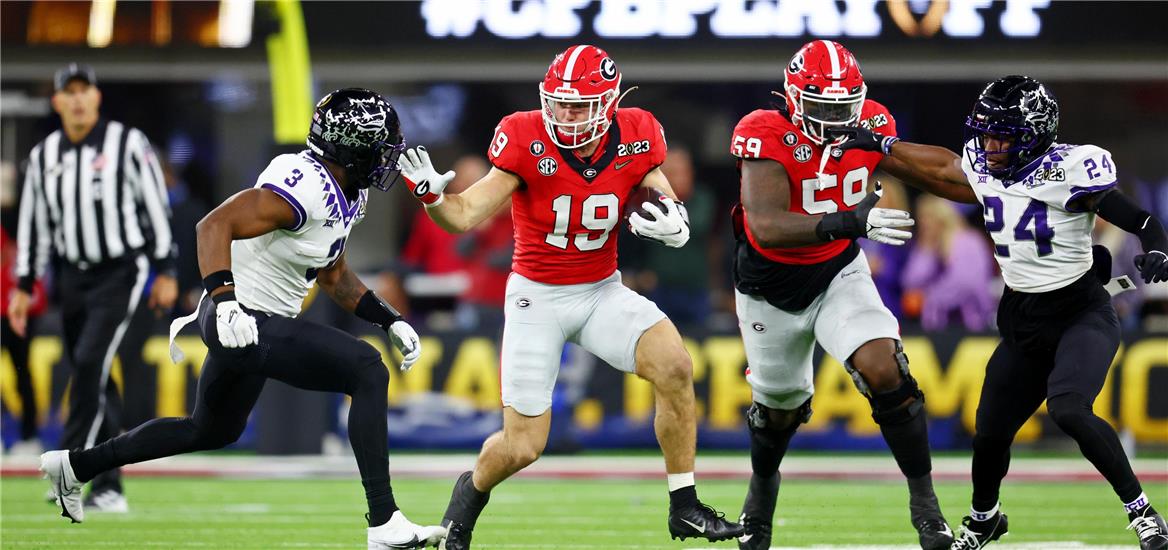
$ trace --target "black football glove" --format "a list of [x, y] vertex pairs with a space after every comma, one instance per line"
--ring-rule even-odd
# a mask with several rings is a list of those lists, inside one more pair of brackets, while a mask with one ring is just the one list
[[1146, 253], [1138, 255], [1134, 257], [1134, 263], [1140, 274], [1144, 282], [1148, 284], [1168, 281], [1168, 254], [1158, 250], [1153, 250]]
[[853, 126], [831, 126], [826, 129], [826, 134], [829, 139], [835, 140], [844, 137], [844, 141], [835, 145], [840, 151], [845, 152], [852, 149], [874, 152], [879, 152], [885, 155], [890, 154], [890, 148], [899, 138], [892, 136], [886, 136], [861, 127]]

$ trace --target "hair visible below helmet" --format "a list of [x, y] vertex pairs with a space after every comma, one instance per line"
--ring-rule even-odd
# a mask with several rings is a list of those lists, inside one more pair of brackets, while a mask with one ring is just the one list
[[[602, 137], [610, 127], [621, 95], [620, 90], [621, 74], [612, 58], [602, 49], [589, 45], [574, 45], [556, 56], [549, 67], [544, 79], [540, 86], [541, 108], [546, 130], [550, 138], [557, 146], [570, 149], [581, 147]], [[588, 109], [585, 120], [561, 122], [556, 117], [556, 108], [561, 108], [566, 104]]]
[[347, 176], [361, 189], [373, 186], [385, 192], [398, 180], [401, 169], [398, 159], [406, 147], [400, 128], [400, 121], [392, 105], [378, 93], [362, 88], [345, 88], [326, 94], [317, 104], [306, 143], [316, 155], [345, 167]]
[[[1010, 178], [1018, 171], [1046, 152], [1057, 138], [1059, 111], [1056, 97], [1040, 82], [1027, 76], [1011, 75], [994, 80], [984, 88], [966, 121], [966, 149], [972, 166], [975, 171], [1001, 178]], [[1004, 150], [987, 151], [983, 141], [986, 135], [1012, 141]], [[1004, 167], [990, 169], [987, 155], [1004, 153], [1009, 155]]]
[[784, 94], [791, 119], [814, 143], [823, 144], [826, 140], [825, 128], [832, 126], [852, 126], [859, 122], [867, 90], [859, 65], [852, 53], [838, 43], [830, 40], [816, 40], [807, 43], [792, 57], [784, 72]]

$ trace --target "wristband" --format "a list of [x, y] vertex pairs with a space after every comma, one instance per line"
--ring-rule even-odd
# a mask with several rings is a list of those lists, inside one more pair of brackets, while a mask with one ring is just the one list
[[441, 203], [443, 199], [443, 194], [430, 193], [430, 186], [428, 181], [416, 183], [407, 177], [403, 177], [412, 194], [427, 207], [435, 206]]
[[823, 241], [832, 241], [840, 239], [857, 239], [866, 235], [866, 227], [859, 220], [854, 211], [829, 213], [822, 217], [815, 228], [816, 235]]
[[369, 289], [360, 299], [354, 311], [355, 316], [379, 326], [384, 330], [388, 330], [393, 323], [402, 320], [402, 316], [397, 311], [374, 292]]
[[211, 296], [213, 303], [218, 304], [222, 302], [229, 301], [236, 301], [236, 298], [234, 290], [229, 290], [219, 294]]
[[203, 278], [203, 285], [206, 291], [210, 293], [223, 286], [234, 286], [233, 273], [229, 270], [220, 270], [209, 275]]
[[885, 136], [881, 141], [881, 149], [884, 155], [891, 155], [891, 148], [894, 143], [901, 140], [899, 137], [893, 136]]

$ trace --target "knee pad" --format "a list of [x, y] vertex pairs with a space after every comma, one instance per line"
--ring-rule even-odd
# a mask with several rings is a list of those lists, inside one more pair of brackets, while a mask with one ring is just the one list
[[788, 436], [797, 429], [800, 424], [807, 423], [812, 416], [811, 398], [794, 410], [772, 409], [756, 402], [748, 410], [746, 416], [747, 424], [752, 436], [772, 446], [776, 441]]
[[[908, 357], [904, 352], [902, 343], [896, 339], [893, 357], [902, 378], [901, 384], [895, 389], [885, 392], [874, 393], [857, 370], [848, 365], [848, 369], [856, 386], [869, 401], [872, 408], [872, 416], [876, 423], [882, 425], [899, 424], [911, 421], [920, 415], [923, 410], [924, 396], [917, 383], [910, 373]], [[911, 398], [911, 403], [901, 406]]]

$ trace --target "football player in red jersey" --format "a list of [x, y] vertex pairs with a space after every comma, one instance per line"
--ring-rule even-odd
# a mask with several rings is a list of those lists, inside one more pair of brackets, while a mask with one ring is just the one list
[[[923, 394], [909, 371], [908, 359], [901, 345], [897, 320], [880, 300], [864, 255], [854, 240], [862, 237], [899, 246], [912, 236], [906, 229], [914, 223], [905, 211], [874, 208], [881, 191], [867, 192], [877, 166], [899, 176], [901, 165], [887, 167], [880, 152], [852, 150], [845, 153], [831, 143], [830, 128], [860, 125], [894, 137], [895, 120], [884, 106], [866, 98], [866, 87], [855, 57], [838, 42], [818, 40], [803, 45], [786, 66], [784, 88], [785, 105], [775, 110], [757, 110], [744, 117], [735, 128], [730, 151], [738, 159], [742, 202], [733, 215], [738, 243], [734, 268], [737, 310], [748, 361], [747, 379], [752, 388], [754, 402], [747, 414], [753, 473], [740, 520], [747, 530], [738, 545], [744, 549], [769, 548], [780, 479], [778, 467], [798, 426], [810, 420], [813, 391], [812, 355], [816, 341], [844, 365], [873, 408], [873, 417], [910, 487], [910, 519], [925, 550], [947, 549], [954, 540], [933, 491]], [[927, 190], [951, 198], [964, 198], [956, 185]]]
[[640, 185], [664, 192], [663, 207], [644, 203], [652, 218], [630, 215], [630, 230], [639, 236], [678, 248], [689, 239], [688, 217], [659, 167], [667, 153], [662, 127], [648, 111], [619, 107], [622, 77], [612, 57], [596, 46], [576, 45], [555, 56], [540, 87], [541, 109], [515, 113], [501, 119], [487, 153], [493, 169], [461, 194], [442, 194], [453, 173], [438, 174], [422, 146], [403, 156], [403, 171], [412, 190], [438, 224], [452, 232], [466, 232], [511, 200], [516, 240], [512, 272], [507, 285], [501, 363], [503, 430], [486, 439], [473, 471], [464, 473], [457, 482], [443, 521], [449, 532], [441, 548], [469, 549], [472, 529], [494, 486], [538, 459], [549, 433], [552, 392], [565, 341], [575, 342], [618, 369], [636, 374], [654, 385], [656, 404], [655, 431], [665, 458], [670, 497], [668, 528], [673, 538], [699, 537], [714, 541], [741, 536], [743, 529], [697, 499], [693, 478], [696, 432], [691, 362], [676, 328], [653, 303], [623, 285], [618, 271], [616, 230], [627, 198]]

